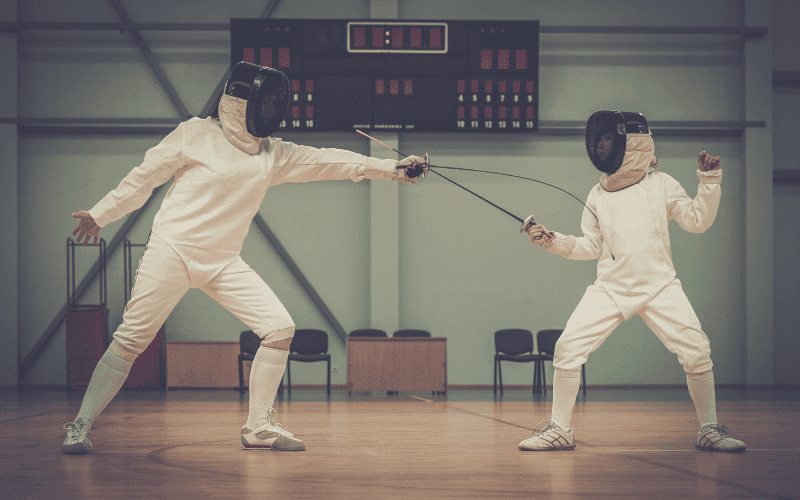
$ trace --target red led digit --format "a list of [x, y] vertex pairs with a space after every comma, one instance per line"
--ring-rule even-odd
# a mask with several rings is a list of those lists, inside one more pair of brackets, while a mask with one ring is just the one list
[[262, 66], [273, 67], [272, 56], [272, 48], [260, 48], [261, 64]]
[[278, 56], [279, 62], [279, 68], [289, 68], [291, 64], [290, 63], [290, 48], [279, 48], [278, 50], [279, 58]]
[[313, 119], [314, 115], [314, 107], [312, 106], [306, 106], [306, 119]]
[[379, 48], [383, 47], [383, 28], [372, 28], [372, 48]]
[[409, 96], [413, 94], [413, 84], [412, 80], [404, 80], [404, 95], [405, 95]]
[[527, 50], [523, 49], [516, 49], [516, 69], [527, 69]]
[[471, 92], [474, 93], [478, 93], [479, 91], [479, 81], [477, 80], [472, 80], [471, 83]]
[[403, 28], [393, 28], [391, 33], [392, 47], [395, 48], [403, 48]]
[[464, 106], [457, 106], [457, 119], [464, 119], [465, 115], [465, 111]]
[[465, 80], [458, 80], [457, 83], [457, 92], [460, 93], [464, 93], [465, 91]]
[[384, 95], [385, 93], [385, 81], [383, 80], [376, 80], [375, 83], [375, 94], [378, 95]]
[[512, 119], [515, 120], [519, 120], [520, 118], [520, 108], [518, 107], [513, 107], [512, 110]]
[[533, 113], [533, 107], [529, 106], [527, 107], [526, 108], [526, 118], [527, 120], [531, 120], [534, 118]]
[[481, 49], [481, 69], [492, 69], [492, 50]]
[[507, 82], [503, 80], [503, 81], [498, 82], [498, 89], [499, 93], [504, 94], [507, 92]]
[[389, 84], [390, 90], [390, 94], [395, 96], [399, 94], [399, 80], [390, 80], [390, 86]]
[[244, 47], [243, 52], [242, 60], [251, 63], [255, 63], [255, 61], [254, 56], [255, 58], [254, 49], [252, 48], [245, 48]]
[[499, 107], [498, 110], [498, 119], [501, 120], [505, 120], [506, 118], [506, 108], [504, 107]]
[[487, 105], [484, 110], [484, 115], [486, 120], [491, 120], [492, 118], [492, 107], [488, 107]]
[[526, 89], [529, 94], [534, 92], [534, 82], [529, 80], [526, 84]]
[[300, 107], [298, 106], [292, 106], [292, 118], [295, 119], [299, 119], [300, 117]]
[[422, 30], [419, 28], [410, 28], [410, 38], [409, 42], [411, 48], [421, 48]]
[[429, 33], [430, 39], [430, 48], [441, 48], [442, 44], [441, 39], [441, 30], [438, 28], [432, 28]]
[[510, 60], [509, 49], [499, 49], [498, 52], [498, 69], [509, 69]]
[[512, 84], [512, 89], [514, 94], [516, 94], [520, 93], [520, 81], [513, 81]]
[[479, 110], [477, 106], [471, 106], [470, 112], [471, 114], [471, 119], [476, 120], [479, 118]]
[[305, 85], [307, 94], [308, 93], [312, 93], [314, 88], [314, 84], [313, 80], [306, 80]]
[[354, 37], [353, 44], [355, 48], [364, 48], [366, 43], [365, 38], [365, 28], [361, 27], [354, 28]]
[[294, 93], [296, 93], [300, 91], [300, 87], [299, 80], [298, 80], [295, 79], [291, 80], [291, 91]]
[[485, 86], [485, 93], [492, 93], [493, 85], [491, 80], [486, 80], [485, 83], [484, 88]]

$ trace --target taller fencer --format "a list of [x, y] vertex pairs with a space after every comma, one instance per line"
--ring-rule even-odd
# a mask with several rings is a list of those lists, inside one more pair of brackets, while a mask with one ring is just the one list
[[268, 188], [279, 184], [331, 180], [385, 179], [414, 184], [427, 168], [427, 160], [413, 155], [401, 161], [377, 159], [338, 149], [319, 149], [294, 144], [272, 137], [285, 115], [290, 96], [288, 78], [278, 70], [240, 62], [233, 69], [217, 108], [208, 119], [193, 118], [184, 122], [145, 154], [143, 163], [128, 174], [118, 186], [89, 210], [72, 214], [81, 220], [73, 232], [78, 242], [98, 241], [100, 228], [142, 206], [155, 187], [175, 178], [155, 218], [150, 236], [122, 322], [93, 373], [75, 421], [65, 424], [66, 433], [61, 452], [68, 454], [85, 454], [92, 446], [89, 440], [91, 425], [121, 388], [135, 359], [146, 348], [177, 303], [190, 288], [199, 288], [227, 309], [263, 339], [250, 371], [248, 420], [241, 430], [241, 445], [246, 449], [305, 450], [305, 443], [278, 425], [272, 405], [284, 372], [296, 324], [269, 286], [239, 257], [243, 242]]
[[580, 383], [579, 372], [588, 357], [622, 321], [637, 313], [670, 351], [676, 354], [686, 373], [689, 392], [694, 403], [700, 426], [695, 446], [701, 450], [740, 452], [746, 449], [745, 443], [736, 439], [728, 429], [717, 421], [715, 391], [709, 342], [676, 276], [671, 257], [668, 224], [673, 218], [687, 232], [702, 233], [711, 226], [716, 216], [721, 196], [721, 159], [701, 152], [698, 159], [698, 193], [693, 200], [675, 179], [657, 169], [652, 137], [645, 118], [639, 113], [600, 111], [590, 117], [586, 130], [587, 153], [595, 167], [603, 173], [599, 183], [590, 191], [586, 204], [581, 223], [582, 237], [548, 231], [534, 220], [526, 229], [531, 243], [570, 260], [598, 259], [597, 280], [588, 287], [582, 299], [570, 317], [556, 345], [554, 356], [553, 401], [550, 419], [546, 426], [518, 445], [521, 450], [562, 450], [575, 448], [571, 418]]

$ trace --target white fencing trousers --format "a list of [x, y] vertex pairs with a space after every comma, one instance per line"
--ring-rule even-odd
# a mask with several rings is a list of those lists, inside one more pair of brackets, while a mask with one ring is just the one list
[[[712, 369], [709, 342], [692, 307], [683, 291], [679, 280], [675, 279], [664, 287], [646, 304], [637, 313], [662, 342], [669, 351], [676, 354], [686, 373], [693, 374], [708, 372]], [[556, 369], [573, 372], [579, 371], [591, 352], [595, 351], [624, 319], [622, 314], [609, 294], [600, 285], [591, 285], [587, 289], [583, 297], [568, 321], [565, 329], [556, 345], [553, 364]]]
[[238, 256], [228, 262], [221, 263], [219, 269], [201, 275], [191, 271], [178, 253], [156, 234], [152, 233], [137, 271], [135, 284], [124, 314], [122, 323], [113, 336], [124, 350], [118, 353], [121, 357], [133, 360], [147, 347], [178, 302], [190, 288], [198, 288], [232, 313], [265, 341], [272, 342], [292, 337], [295, 325], [288, 312], [269, 286]]

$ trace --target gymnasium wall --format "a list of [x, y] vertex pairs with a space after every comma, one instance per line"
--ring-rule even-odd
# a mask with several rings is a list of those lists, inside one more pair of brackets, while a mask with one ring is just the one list
[[[768, 122], [757, 130], [696, 133], [653, 129], [659, 168], [678, 180], [692, 197], [697, 193], [696, 158], [701, 150], [723, 157], [723, 197], [715, 224], [703, 235], [690, 234], [670, 224], [674, 267], [711, 343], [717, 384], [800, 384], [791, 354], [798, 351], [800, 267], [793, 256], [800, 239], [796, 221], [800, 211], [798, 183], [781, 183], [767, 196], [754, 200], [752, 175], [770, 176], [773, 158], [747, 164], [747, 151], [766, 148], [773, 154], [775, 170], [800, 169], [796, 125], [800, 102], [797, 86], [752, 86], [749, 79], [771, 70], [752, 69], [753, 43], [772, 60], [771, 71], [799, 72], [800, 50], [796, 36], [797, 2], [783, 0], [765, 1], [474, 1], [368, 0], [302, 2], [281, 0], [272, 14], [274, 18], [364, 18], [396, 16], [401, 19], [535, 19], [543, 26], [762, 26], [770, 31], [756, 40], [738, 35], [542, 34], [540, 61], [540, 121], [582, 121], [599, 108], [641, 111], [652, 122]], [[562, 329], [586, 288], [596, 278], [596, 262], [569, 262], [530, 244], [513, 219], [432, 174], [413, 186], [398, 186], [399, 328], [421, 328], [448, 339], [448, 382], [459, 386], [492, 384], [493, 332], [501, 328]], [[80, 134], [18, 133], [16, 162], [3, 155], [4, 178], [17, 178], [15, 214], [3, 224], [17, 235], [16, 245], [4, 244], [3, 274], [16, 276], [18, 293], [3, 302], [0, 385], [63, 385], [65, 381], [65, 341], [63, 324], [26, 376], [17, 382], [12, 352], [27, 356], [65, 302], [65, 243], [75, 224], [71, 212], [89, 209], [141, 161], [144, 153], [166, 134]], [[48, 117], [178, 118], [174, 106], [146, 65], [128, 33], [113, 31], [32, 31], [15, 34], [17, 48], [3, 48], [3, 62], [17, 60], [16, 108], [21, 118]], [[372, 322], [373, 311], [386, 304], [372, 304], [371, 241], [370, 181], [280, 185], [269, 190], [259, 212], [345, 329], [390, 327]], [[395, 133], [399, 150], [409, 154], [429, 153], [434, 164], [493, 170], [540, 179], [565, 189], [584, 200], [600, 176], [587, 159], [580, 130], [518, 136]], [[198, 115], [230, 64], [228, 32], [146, 32], [141, 33], [190, 113]], [[682, 367], [637, 316], [623, 324], [586, 362], [589, 385], [685, 384]], [[532, 213], [550, 230], [580, 235], [581, 204], [565, 194], [548, 187], [504, 177], [453, 172], [452, 177], [522, 218]], [[346, 348], [261, 233], [253, 226], [241, 254], [282, 299], [299, 328], [320, 328], [329, 332], [335, 384], [345, 384]], [[205, 295], [194, 289], [178, 305], [166, 323], [167, 340], [236, 341], [244, 325]], [[134, 22], [225, 22], [232, 17], [259, 17], [266, 2], [215, 2], [202, 0], [186, 11], [183, 2], [122, 2]], [[19, 1], [17, 21], [114, 22], [120, 20], [108, 1]], [[283, 133], [284, 141], [370, 153], [368, 141], [354, 133]], [[108, 259], [110, 327], [114, 331], [123, 313], [122, 259], [120, 250]], [[147, 206], [127, 237], [135, 242], [145, 242], [167, 183]], [[324, 363], [293, 369], [293, 384], [324, 383]], [[505, 384], [531, 384], [532, 366], [505, 364]], [[746, 107], [753, 95], [774, 105], [761, 114]], [[91, 266], [94, 251], [78, 254], [79, 277]], [[774, 291], [764, 312], [755, 305], [764, 287]], [[123, 224], [118, 220], [100, 233], [108, 242]], [[3, 125], [2, 140], [14, 142], [13, 125]], [[90, 287], [83, 301], [96, 301], [97, 287]], [[753, 260], [764, 262], [769, 272], [753, 267]], [[756, 25], [746, 20], [759, 12]], [[4, 117], [16, 110], [3, 106]]]

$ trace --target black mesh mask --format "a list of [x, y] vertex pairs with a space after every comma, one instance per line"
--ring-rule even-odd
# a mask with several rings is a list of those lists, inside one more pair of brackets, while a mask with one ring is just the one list
[[649, 130], [647, 122], [643, 114], [639, 113], [614, 111], [609, 110], [594, 112], [590, 117], [587, 123], [585, 137], [587, 153], [594, 166], [600, 171], [609, 175], [615, 173], [621, 166], [625, 156], [627, 133], [648, 134]]
[[264, 138], [271, 136], [279, 127], [285, 116], [289, 101], [290, 88], [288, 79], [285, 74], [277, 70], [242, 61], [235, 65], [225, 86], [225, 94], [247, 100], [246, 115], [246, 123], [248, 132], [255, 137]]

